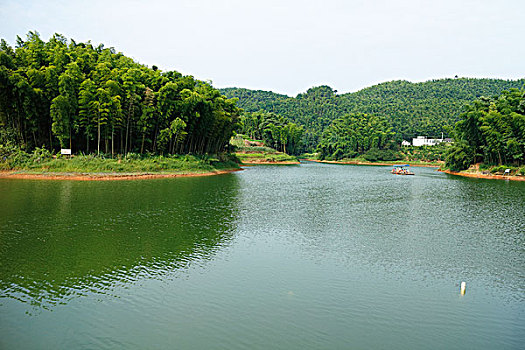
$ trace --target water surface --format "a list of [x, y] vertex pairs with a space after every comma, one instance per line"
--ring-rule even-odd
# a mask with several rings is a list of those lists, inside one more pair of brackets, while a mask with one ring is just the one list
[[[255, 166], [238, 173], [210, 177], [98, 182], [0, 180], [0, 348], [13, 349], [75, 348], [128, 349], [158, 348], [277, 349], [361, 348], [384, 349], [465, 349], [520, 349], [525, 342], [525, 183], [461, 178], [424, 168], [415, 168], [416, 176], [392, 176], [386, 167], [352, 166], [305, 163], [298, 166]], [[459, 296], [459, 282], [467, 280], [467, 295]]]

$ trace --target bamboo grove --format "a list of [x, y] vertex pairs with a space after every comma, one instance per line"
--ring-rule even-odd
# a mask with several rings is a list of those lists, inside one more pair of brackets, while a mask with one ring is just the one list
[[240, 110], [236, 105], [236, 100], [224, 97], [208, 83], [181, 74], [175, 71], [162, 72], [155, 66], [149, 68], [136, 62], [111, 48], [67, 40], [64, 36], [56, 34], [47, 42], [43, 41], [37, 32], [29, 32], [25, 41], [18, 37], [14, 50], [3, 38], [0, 45], [0, 121], [2, 142], [9, 140], [27, 151], [40, 147], [55, 150], [62, 148], [71, 148], [74, 153], [86, 153], [125, 154], [129, 152], [142, 153], [217, 153], [226, 149], [238, 122]]
[[461, 120], [456, 123], [452, 134], [455, 141], [447, 157], [447, 166], [454, 170], [460, 170], [467, 169], [471, 164], [482, 163], [489, 165], [500, 165], [504, 164], [522, 166], [525, 162], [525, 90], [512, 89], [508, 91], [503, 91], [501, 95], [491, 98], [481, 98], [467, 107], [465, 112], [461, 114]]
[[264, 144], [282, 152], [297, 155], [303, 151], [302, 144], [302, 139], [304, 130], [302, 126], [290, 122], [285, 118], [277, 114], [269, 112], [260, 111], [251, 113], [246, 111], [240, 118], [240, 132], [251, 139], [263, 140]]
[[353, 158], [359, 155], [366, 155], [370, 152], [369, 157], [380, 158], [375, 160], [383, 160], [383, 158], [391, 158], [396, 156], [394, 151], [398, 148], [394, 140], [394, 133], [386, 118], [365, 114], [349, 114], [333, 121], [331, 125], [325, 129], [318, 146], [317, 150], [321, 159], [338, 160], [344, 158]]

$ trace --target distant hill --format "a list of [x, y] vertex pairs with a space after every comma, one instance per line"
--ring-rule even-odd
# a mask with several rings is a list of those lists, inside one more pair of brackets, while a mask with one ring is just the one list
[[299, 124], [304, 125], [309, 135], [317, 140], [325, 128], [335, 119], [349, 113], [366, 113], [385, 117], [390, 123], [398, 138], [410, 138], [417, 135], [440, 136], [443, 131], [446, 135], [446, 126], [452, 126], [457, 120], [465, 105], [482, 96], [491, 97], [511, 88], [521, 89], [525, 84], [525, 79], [514, 80], [464, 78], [432, 80], [420, 83], [412, 83], [408, 81], [392, 81], [372, 86], [353, 93], [339, 94], [329, 86], [313, 87], [295, 97], [265, 91], [240, 88], [227, 88], [219, 90], [229, 98], [239, 98], [238, 106], [249, 112], [262, 110], [279, 114]]

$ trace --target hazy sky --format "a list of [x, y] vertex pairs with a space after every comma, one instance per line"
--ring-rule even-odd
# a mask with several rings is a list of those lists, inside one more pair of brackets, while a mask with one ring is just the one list
[[103, 43], [107, 47], [111, 46], [143, 64], [156, 65], [163, 70], [176, 70], [203, 80], [211, 80], [216, 88], [233, 86], [267, 90], [294, 95], [312, 86], [329, 85], [340, 92], [350, 92], [381, 82], [396, 79], [416, 81], [455, 76], [512, 78], [525, 78], [525, 0], [401, 0], [340, 1], [336, 0], [311, 1], [189, 0], [158, 1], [152, 0], [25, 1], [21, 0], [0, 0], [0, 36], [14, 46], [17, 34], [24, 38], [28, 30], [37, 30], [46, 41], [56, 32], [79, 41], [91, 40], [95, 44]]

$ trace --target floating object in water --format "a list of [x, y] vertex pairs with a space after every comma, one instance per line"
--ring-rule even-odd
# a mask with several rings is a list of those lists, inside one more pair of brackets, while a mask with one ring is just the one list
[[391, 171], [392, 174], [401, 175], [414, 175], [414, 173], [413, 173], [408, 170], [409, 164], [404, 164], [406, 165], [394, 165], [392, 170]]
[[460, 289], [460, 293], [461, 295], [465, 295], [466, 289], [466, 282], [462, 281], [464, 282], [461, 282]]

